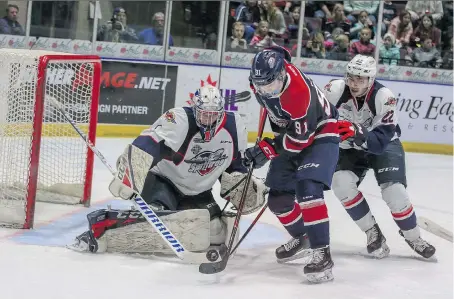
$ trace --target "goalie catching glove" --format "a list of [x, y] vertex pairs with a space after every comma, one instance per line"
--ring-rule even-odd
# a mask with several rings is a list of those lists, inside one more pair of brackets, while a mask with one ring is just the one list
[[119, 197], [126, 200], [133, 198], [135, 193], [139, 194], [142, 192], [147, 175], [150, 169], [153, 165], [153, 156], [133, 145], [129, 144], [122, 155], [117, 159], [117, 172], [114, 178], [109, 185], [109, 190], [115, 197]]
[[[223, 172], [221, 179], [221, 197], [222, 197], [231, 203], [237, 208], [238, 208], [240, 202], [246, 179], [247, 174], [237, 172], [229, 173]], [[254, 212], [260, 209], [264, 205], [265, 201], [265, 197], [269, 190], [264, 184], [262, 180], [252, 175], [250, 183], [246, 191], [247, 193], [242, 213], [246, 215]]]

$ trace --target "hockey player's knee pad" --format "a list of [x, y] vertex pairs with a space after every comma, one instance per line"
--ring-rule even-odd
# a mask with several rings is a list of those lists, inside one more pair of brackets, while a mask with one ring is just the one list
[[352, 199], [357, 195], [359, 191], [357, 185], [359, 178], [352, 171], [344, 170], [336, 171], [333, 176], [332, 185], [332, 189], [336, 197], [342, 202], [347, 201]]
[[386, 183], [380, 185], [381, 190], [383, 199], [387, 204], [392, 213], [400, 213], [407, 210], [411, 207], [411, 203], [407, 192], [403, 184], [390, 182]]
[[288, 192], [271, 189], [269, 193], [268, 201], [268, 205], [271, 212], [275, 214], [279, 214], [284, 213], [290, 211], [294, 208], [295, 196], [295, 194]]
[[299, 203], [310, 200], [324, 198], [323, 192], [324, 190], [325, 185], [322, 183], [316, 181], [310, 180], [305, 180], [297, 182], [296, 193], [296, 198]]

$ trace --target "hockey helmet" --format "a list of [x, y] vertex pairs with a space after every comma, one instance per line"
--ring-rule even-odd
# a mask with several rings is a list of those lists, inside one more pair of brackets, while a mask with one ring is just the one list
[[373, 57], [357, 54], [347, 65], [345, 79], [346, 85], [349, 86], [351, 94], [356, 97], [361, 97], [367, 94], [372, 86], [376, 76], [376, 72], [377, 65], [375, 60]]

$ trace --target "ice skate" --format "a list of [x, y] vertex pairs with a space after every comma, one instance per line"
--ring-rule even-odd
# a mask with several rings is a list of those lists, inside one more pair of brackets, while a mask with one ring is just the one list
[[275, 253], [277, 258], [278, 263], [283, 263], [297, 259], [302, 258], [306, 258], [310, 256], [312, 252], [310, 248], [310, 243], [307, 234], [304, 234], [296, 238], [293, 238], [285, 244], [277, 248]]
[[[420, 237], [419, 237], [415, 240], [411, 241], [407, 239], [405, 239], [405, 240], [410, 247], [417, 253], [427, 259], [431, 258], [435, 253], [436, 251], [435, 247]], [[404, 237], [404, 236], [401, 230], [400, 229], [399, 234]]]
[[332, 280], [334, 279], [332, 272], [332, 267], [333, 269], [334, 264], [331, 258], [330, 250], [329, 246], [313, 249], [311, 261], [304, 267], [304, 273], [309, 281], [313, 283], [319, 283]]
[[386, 243], [386, 239], [382, 233], [378, 225], [379, 224], [374, 224], [374, 226], [373, 227], [366, 231], [367, 239], [367, 249], [368, 253], [375, 257], [380, 259], [389, 256], [390, 250], [387, 244]]

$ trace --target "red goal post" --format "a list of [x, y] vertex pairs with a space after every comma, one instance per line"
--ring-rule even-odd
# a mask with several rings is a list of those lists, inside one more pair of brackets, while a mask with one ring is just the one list
[[96, 55], [79, 55], [46, 51], [9, 49], [0, 49], [0, 138], [0, 226], [27, 229], [33, 227], [36, 200], [41, 201], [66, 204], [79, 204], [90, 205], [94, 157], [92, 153], [59, 111], [51, 105], [49, 98], [53, 98], [62, 104], [65, 110], [91, 141], [95, 145], [101, 71], [101, 59]]

